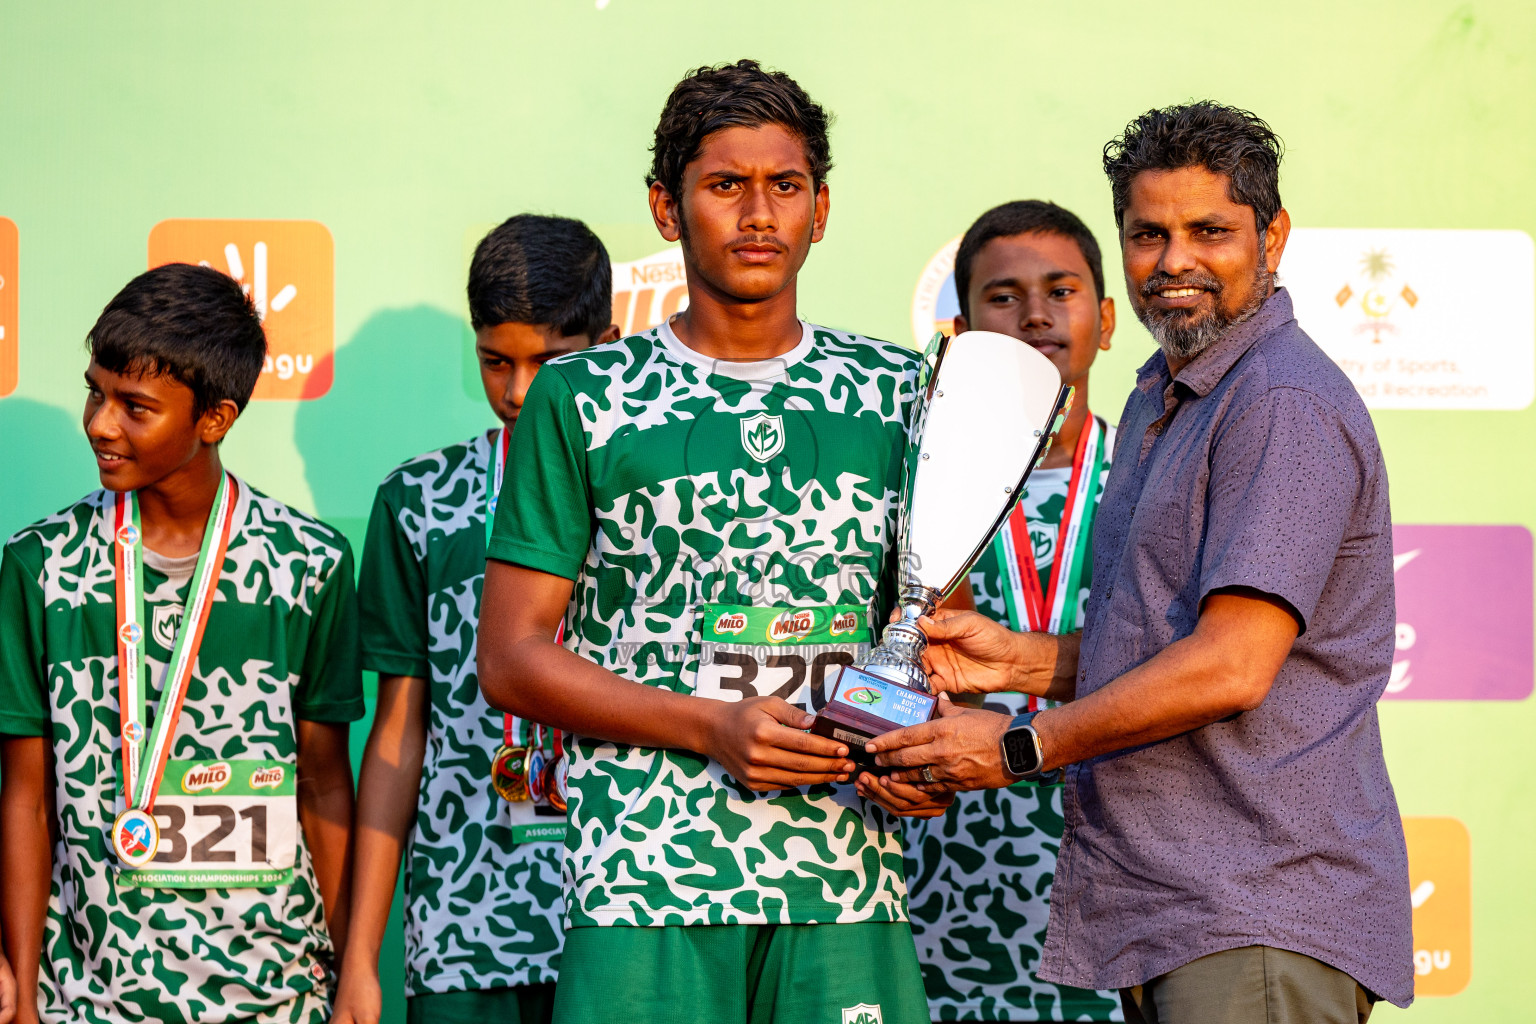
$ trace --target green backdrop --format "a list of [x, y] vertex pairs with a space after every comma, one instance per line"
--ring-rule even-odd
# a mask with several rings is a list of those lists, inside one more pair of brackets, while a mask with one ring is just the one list
[[[344, 527], [358, 546], [374, 485], [401, 458], [464, 437], [491, 417], [463, 388], [465, 237], [515, 211], [563, 212], [603, 226], [617, 260], [650, 254], [642, 180], [653, 122], [670, 87], [687, 67], [750, 55], [790, 72], [835, 114], [831, 226], [801, 276], [806, 317], [908, 342], [913, 287], [928, 258], [990, 204], [1014, 198], [1049, 197], [1081, 213], [1114, 257], [1113, 224], [1099, 150], [1135, 113], [1204, 95], [1259, 111], [1288, 142], [1282, 193], [1298, 226], [1536, 229], [1536, 8], [1522, 0], [1221, 5], [783, 2], [771, 5], [698, 5], [658, 0], [329, 4], [7, 4], [0, 8], [0, 213], [19, 227], [19, 384], [0, 404], [0, 535], [66, 504], [96, 484], [79, 424], [83, 336], [103, 303], [145, 264], [149, 229], [164, 218], [311, 218], [327, 225], [335, 243], [335, 384], [323, 399], [252, 404], [226, 445], [226, 462], [261, 488]], [[1409, 1012], [1416, 1020], [1518, 1020], [1529, 1000], [1519, 983], [1536, 954], [1531, 849], [1536, 833], [1536, 715], [1526, 702], [1393, 701], [1382, 709], [1387, 754], [1404, 814], [1459, 817], [1472, 835], [1473, 967], [1470, 984], [1456, 996], [1422, 999]], [[1377, 413], [1399, 522], [1536, 524], [1529, 444], [1536, 440], [1536, 411]], [[1115, 266], [1109, 287], [1121, 300], [1121, 330], [1095, 373], [1095, 405], [1113, 417], [1151, 343], [1129, 315]], [[386, 941], [385, 989], [398, 987], [399, 931]], [[1452, 285], [1477, 302], [1477, 265]]]

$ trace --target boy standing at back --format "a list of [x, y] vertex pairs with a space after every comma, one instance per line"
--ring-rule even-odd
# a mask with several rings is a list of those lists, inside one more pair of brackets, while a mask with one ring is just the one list
[[[966, 232], [956, 254], [955, 281], [961, 307], [955, 331], [984, 330], [1010, 335], [1046, 354], [1075, 391], [1072, 409], [1041, 467], [1034, 471], [1008, 522], [969, 576], [978, 611], [1015, 628], [1066, 634], [1080, 629], [1091, 580], [1093, 521], [1114, 446], [1114, 428], [1089, 410], [1089, 376], [1098, 351], [1109, 349], [1116, 321], [1113, 300], [1105, 295], [1100, 251], [1090, 230], [1071, 212], [1052, 203], [1033, 200], [1009, 202], [985, 212]], [[912, 822], [907, 833], [914, 932], [933, 1019], [1040, 1020], [1120, 1020], [1117, 996], [1042, 982], [1034, 977], [1048, 917], [1049, 891], [1063, 825], [1060, 784], [1022, 782], [1005, 789], [961, 793], [944, 817]], [[1025, 711], [1023, 694], [990, 695], [1010, 715]]]
[[171, 263], [136, 277], [108, 304], [90, 333], [84, 423], [104, 488], [11, 537], [0, 563], [0, 870], [5, 888], [0, 929], [18, 976], [20, 1022], [198, 1021], [323, 1023], [329, 1016], [333, 951], [344, 948], [352, 799], [347, 723], [363, 715], [352, 556], [340, 532], [251, 488], [222, 467], [218, 447], [250, 397], [267, 352], [261, 321], [238, 283], [211, 269]]
[[748, 61], [692, 72], [671, 92], [655, 134], [649, 203], [660, 234], [682, 244], [691, 306], [649, 332], [549, 362], [532, 387], [508, 457], [508, 478], [489, 545], [479, 679], [490, 703], [573, 732], [566, 870], [568, 929], [556, 1002], [556, 1021], [913, 1023], [927, 1018], [906, 910], [899, 832], [870, 796], [915, 812], [943, 810], [915, 788], [857, 781], [845, 744], [806, 733], [831, 668], [848, 663], [871, 641], [872, 613], [883, 623], [895, 595], [892, 540], [907, 418], [919, 359], [911, 350], [802, 322], [796, 312], [796, 274], [825, 227], [829, 206], [827, 116], [791, 78]]
[[375, 1024], [382, 1001], [377, 965], [403, 852], [407, 850], [405, 959], [408, 1019], [413, 1022], [537, 1024], [548, 1020], [561, 949], [560, 862], [565, 831], [559, 791], [541, 788], [564, 754], [553, 731], [491, 711], [481, 696], [475, 672], [475, 652], [489, 513], [504, 474], [507, 443], [533, 378], [545, 360], [619, 336], [610, 320], [612, 301], [610, 259], [598, 238], [579, 220], [525, 214], [508, 219], [479, 242], [470, 267], [468, 301], [485, 395], [502, 426], [403, 463], [385, 479], [377, 492], [363, 558], [360, 593], [363, 664], [379, 674], [378, 704], [361, 771], [352, 936], [337, 1005], [336, 1024]]

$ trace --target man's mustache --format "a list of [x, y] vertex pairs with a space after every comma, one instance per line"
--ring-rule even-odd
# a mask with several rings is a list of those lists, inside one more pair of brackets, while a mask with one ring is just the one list
[[1142, 297], [1149, 298], [1164, 289], [1187, 287], [1201, 288], [1215, 295], [1220, 295], [1223, 289], [1220, 280], [1207, 272], [1194, 271], [1179, 275], [1171, 275], [1164, 272], [1154, 272], [1143, 284], [1139, 290]]

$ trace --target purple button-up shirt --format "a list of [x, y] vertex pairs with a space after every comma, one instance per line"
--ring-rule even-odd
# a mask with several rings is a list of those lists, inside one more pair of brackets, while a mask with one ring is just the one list
[[1204, 597], [1219, 588], [1250, 587], [1283, 599], [1305, 625], [1259, 708], [1170, 739], [1095, 758], [1068, 768], [1064, 798], [1066, 827], [1056, 872], [1047, 939], [1038, 975], [1048, 981], [1100, 989], [1134, 986], [1213, 952], [1262, 944], [1303, 953], [1343, 970], [1372, 992], [1401, 1006], [1412, 1001], [1411, 911], [1403, 830], [1382, 752], [1376, 706], [1390, 674], [1395, 628], [1391, 523], [1384, 463], [1370, 417], [1349, 380], [1297, 325], [1288, 293], [1278, 289], [1254, 317], [1226, 333], [1171, 380], [1161, 351], [1143, 366], [1120, 421], [1114, 460], [1095, 525], [1093, 580], [1080, 656], [1077, 696], [1088, 695], [1193, 632]]

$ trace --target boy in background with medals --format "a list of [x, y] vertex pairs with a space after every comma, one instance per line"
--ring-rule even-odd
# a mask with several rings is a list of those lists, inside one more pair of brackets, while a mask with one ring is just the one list
[[[1048, 356], [1075, 391], [1069, 416], [997, 538], [969, 576], [978, 611], [1017, 629], [1066, 633], [1078, 630], [1090, 586], [1092, 524], [1114, 444], [1114, 428], [1089, 411], [1089, 373], [1098, 351], [1108, 350], [1116, 321], [1113, 300], [1105, 295], [1100, 252], [1093, 235], [1074, 214], [1047, 201], [1015, 201], [988, 210], [968, 229], [956, 253], [955, 282], [961, 308], [954, 330], [982, 329], [1013, 336]], [[1060, 1020], [1120, 1020], [1119, 997], [1040, 982], [1033, 977], [1047, 923], [1049, 888], [1063, 825], [1060, 785], [1021, 782], [1007, 789], [961, 793], [945, 816], [907, 825], [908, 867], [913, 927], [933, 1019]], [[1023, 695], [990, 695], [1010, 715], [1025, 711]]]
[[796, 275], [824, 229], [829, 206], [827, 116], [789, 76], [745, 62], [692, 72], [672, 90], [655, 133], [649, 204], [660, 235], [682, 245], [691, 305], [648, 332], [549, 362], [533, 383], [508, 458], [508, 481], [492, 528], [479, 648], [480, 684], [492, 704], [572, 731], [566, 879], [568, 924], [554, 1016], [562, 1024], [623, 1020], [710, 1024], [864, 1020], [900, 1024], [925, 1021], [927, 1008], [907, 922], [899, 830], [870, 799], [936, 814], [949, 800], [859, 777], [843, 743], [807, 734], [830, 672], [869, 646], [873, 611], [884, 621], [893, 601], [895, 516], [906, 431], [920, 357], [910, 349], [804, 323], [796, 314]]
[[548, 1020], [562, 942], [561, 863], [565, 833], [563, 736], [528, 720], [493, 712], [480, 695], [474, 663], [488, 528], [502, 485], [508, 441], [533, 377], [548, 358], [614, 339], [610, 263], [600, 239], [577, 220], [524, 214], [506, 221], [480, 241], [470, 266], [468, 300], [485, 397], [503, 425], [406, 462], [388, 476], [377, 491], [364, 552], [360, 593], [363, 665], [379, 673], [378, 704], [361, 769], [351, 943], [337, 1000], [337, 1024], [376, 1024], [382, 1006], [377, 962], [403, 852], [407, 851], [405, 948], [407, 1010], [410, 1022], [535, 1024]]
[[289, 1022], [320, 1024], [329, 1017], [333, 951], [343, 949], [352, 797], [347, 724], [363, 715], [352, 557], [341, 533], [255, 490], [222, 467], [218, 448], [252, 393], [267, 351], [261, 321], [237, 282], [212, 269], [172, 263], [136, 277], [108, 304], [90, 333], [84, 423], [104, 489], [12, 536], [0, 562], [0, 829], [4, 943], [19, 975], [18, 1020]]

